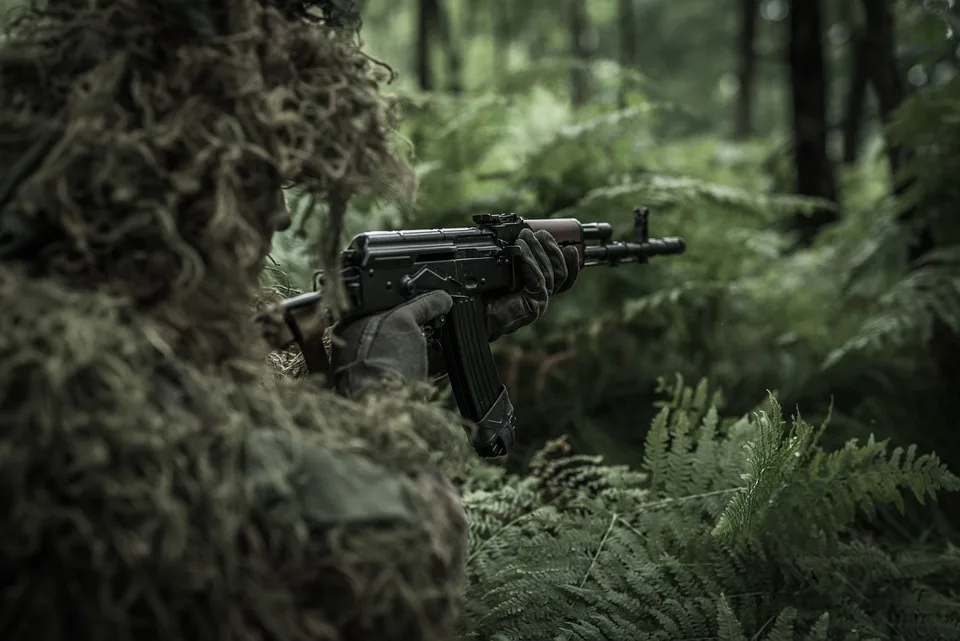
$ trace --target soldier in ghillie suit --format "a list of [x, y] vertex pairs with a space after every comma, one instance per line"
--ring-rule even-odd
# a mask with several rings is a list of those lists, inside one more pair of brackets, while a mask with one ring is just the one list
[[[357, 47], [352, 17], [340, 1], [50, 0], [17, 17], [0, 47], [0, 512], [0, 637], [3, 641], [240, 640], [447, 640], [455, 638], [466, 543], [466, 516], [442, 472], [470, 450], [461, 427], [441, 410], [403, 395], [382, 391], [426, 378], [426, 354], [417, 323], [450, 305], [441, 295], [418, 300], [390, 314], [340, 329], [344, 341], [334, 354], [339, 395], [316, 385], [264, 376], [266, 345], [248, 319], [272, 233], [288, 224], [280, 188], [293, 183], [329, 206], [328, 231], [336, 232], [345, 200], [358, 189], [397, 183], [404, 171], [390, 151], [388, 122], [371, 61]], [[527, 236], [528, 292], [490, 307], [492, 336], [534, 320], [551, 293], [573, 277], [550, 239]]]

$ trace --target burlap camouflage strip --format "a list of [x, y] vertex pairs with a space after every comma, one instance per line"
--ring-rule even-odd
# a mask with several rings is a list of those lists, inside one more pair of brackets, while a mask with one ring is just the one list
[[320, 201], [395, 182], [405, 168], [391, 153], [388, 106], [381, 97], [373, 63], [358, 49], [353, 33], [323, 24], [332, 4], [277, 0], [266, 7], [253, 0], [207, 3], [209, 11], [173, 10], [154, 0], [57, 0], [18, 17], [0, 48], [0, 164], [20, 168], [5, 184], [0, 221], [0, 408], [0, 637], [5, 641], [103, 641], [453, 639], [462, 582], [465, 516], [442, 471], [470, 451], [460, 427], [439, 409], [406, 396], [388, 395], [353, 404], [308, 381], [292, 382], [265, 375], [266, 346], [247, 321], [270, 236], [285, 220], [280, 186], [296, 183]]

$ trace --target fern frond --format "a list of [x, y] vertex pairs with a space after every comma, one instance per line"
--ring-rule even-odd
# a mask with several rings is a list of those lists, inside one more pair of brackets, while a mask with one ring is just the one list
[[809, 198], [785, 194], [771, 195], [751, 192], [744, 189], [704, 181], [695, 178], [650, 174], [624, 184], [599, 187], [591, 191], [575, 206], [576, 210], [594, 211], [599, 210], [622, 209], [624, 204], [642, 202], [652, 207], [662, 208], [673, 206], [697, 206], [707, 203], [753, 216], [758, 220], [770, 222], [785, 214], [800, 211], [814, 211], [821, 208], [836, 208], [835, 204]]
[[858, 334], [830, 353], [822, 365], [824, 369], [832, 367], [842, 359], [853, 353], [896, 349], [908, 345], [924, 344], [930, 340], [936, 322], [943, 323], [956, 333], [960, 333], [960, 246], [954, 246], [929, 253], [924, 261], [892, 287], [878, 302], [878, 311], [864, 323]]
[[[721, 421], [706, 382], [690, 389], [679, 378], [660, 387], [667, 396], [648, 434], [644, 469], [649, 481], [644, 491], [636, 492], [637, 478], [590, 457], [543, 455], [537, 473], [552, 478], [579, 478], [581, 471], [606, 483], [602, 492], [585, 491], [578, 483], [545, 485], [541, 480], [497, 474], [463, 496], [471, 517], [469, 638], [549, 641], [644, 639], [668, 641], [695, 638], [769, 640], [840, 639], [950, 640], [960, 624], [960, 600], [956, 586], [960, 555], [916, 550], [901, 556], [885, 549], [850, 527], [858, 513], [870, 519], [880, 504], [901, 505], [905, 492], [924, 500], [940, 491], [960, 489], [960, 482], [932, 455], [918, 455], [915, 448], [891, 450], [886, 442], [870, 439], [862, 444], [852, 441], [839, 451], [826, 453], [818, 444], [824, 427], [813, 428], [798, 416], [788, 423], [772, 395], [766, 411], [735, 421]], [[487, 486], [495, 478], [501, 487]]]

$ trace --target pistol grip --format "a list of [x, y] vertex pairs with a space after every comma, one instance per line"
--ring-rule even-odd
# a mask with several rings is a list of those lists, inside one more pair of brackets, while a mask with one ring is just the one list
[[454, 305], [439, 333], [439, 337], [451, 386], [461, 414], [477, 425], [477, 433], [473, 445], [479, 456], [487, 458], [505, 455], [515, 440], [515, 418], [512, 404], [505, 386], [500, 381], [489, 343], [486, 322], [485, 306], [479, 297], [454, 296]]

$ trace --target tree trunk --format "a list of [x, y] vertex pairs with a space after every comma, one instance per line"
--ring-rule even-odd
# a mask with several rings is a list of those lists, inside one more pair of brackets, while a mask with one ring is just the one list
[[[869, 59], [868, 72], [870, 82], [878, 103], [881, 121], [887, 125], [906, 97], [906, 90], [897, 64], [894, 16], [890, 0], [863, 0], [865, 15], [866, 37], [865, 41]], [[909, 187], [909, 182], [902, 180], [900, 171], [909, 159], [910, 151], [886, 139], [886, 151], [894, 194], [901, 197]], [[909, 258], [913, 263], [935, 247], [932, 231], [928, 227], [920, 231], [910, 248]], [[955, 373], [960, 381], [960, 348], [954, 339], [954, 347], [941, 352], [948, 360], [959, 359], [952, 363], [943, 362], [940, 369]], [[908, 227], [914, 221], [916, 213], [913, 209], [906, 209], [899, 214], [899, 221]]]
[[436, 88], [432, 61], [432, 36], [437, 23], [438, 5], [438, 0], [418, 0], [417, 24], [416, 61], [417, 78], [419, 86], [422, 91], [432, 91]]
[[[788, 58], [792, 98], [792, 119], [794, 159], [796, 174], [796, 193], [837, 202], [837, 187], [832, 164], [828, 155], [827, 92], [828, 80], [823, 51], [821, 7], [821, 0], [793, 0], [790, 12]], [[793, 217], [791, 227], [796, 232], [799, 246], [809, 246], [822, 228], [838, 219], [838, 214], [831, 210], [820, 210], [809, 215], [798, 214]]]
[[618, 0], [619, 40], [619, 63], [621, 67], [621, 81], [618, 94], [618, 107], [624, 110], [628, 105], [628, 95], [631, 82], [628, 73], [637, 62], [637, 38], [635, 0]]
[[738, 65], [737, 69], [738, 83], [738, 92], [735, 117], [734, 138], [738, 140], [744, 140], [750, 137], [754, 132], [753, 121], [753, 105], [756, 70], [756, 54], [755, 49], [757, 34], [759, 7], [759, 0], [739, 0], [740, 7], [740, 28], [737, 46]]
[[571, 52], [574, 64], [571, 73], [571, 103], [576, 108], [585, 105], [588, 99], [590, 78], [588, 69], [589, 55], [587, 48], [587, 38], [589, 25], [586, 0], [569, 0], [569, 33]]
[[843, 129], [843, 162], [847, 165], [856, 164], [859, 159], [860, 146], [869, 86], [869, 74], [870, 56], [865, 35], [857, 29], [852, 35], [850, 45], [851, 68], [849, 74], [849, 83], [844, 112]]
[[469, 40], [475, 37], [478, 33], [480, 29], [481, 18], [481, 4], [480, 0], [466, 0], [463, 8], [464, 12], [463, 31], [464, 38]]
[[[894, 18], [891, 3], [887, 0], [863, 0], [865, 12], [865, 45], [868, 61], [868, 78], [879, 106], [880, 118], [884, 125], [888, 124], [907, 96], [905, 87], [897, 62]], [[900, 171], [909, 158], [911, 152], [886, 138], [886, 151], [894, 195], [902, 196], [910, 185], [901, 178]], [[934, 248], [934, 243], [931, 230], [921, 229], [910, 249], [910, 260], [915, 261]], [[899, 221], [908, 226], [915, 217], [915, 210], [906, 209], [899, 214]]]
[[436, 26], [437, 33], [443, 45], [446, 57], [446, 75], [445, 82], [446, 88], [452, 93], [459, 96], [463, 91], [462, 64], [462, 55], [459, 42], [454, 30], [452, 20], [443, 0], [432, 0], [435, 4]]
[[510, 4], [508, 0], [497, 0], [489, 4], [493, 11], [494, 31], [494, 68], [496, 74], [508, 73], [511, 68], [509, 50], [513, 35], [511, 17]]
[[[888, 124], [893, 114], [906, 98], [905, 86], [897, 64], [894, 20], [892, 7], [889, 0], [863, 0], [865, 15], [865, 44], [868, 61], [867, 69], [870, 83], [878, 103], [881, 122]], [[890, 171], [894, 178], [895, 193], [900, 193], [903, 187], [899, 179], [899, 172], [907, 158], [908, 151], [888, 142], [886, 148]]]

